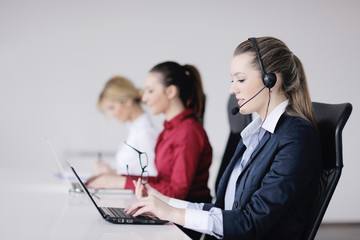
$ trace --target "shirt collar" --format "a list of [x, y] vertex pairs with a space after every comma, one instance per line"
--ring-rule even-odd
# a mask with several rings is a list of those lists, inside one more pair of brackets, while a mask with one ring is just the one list
[[285, 111], [286, 108], [288, 104], [288, 100], [284, 100], [286, 101], [281, 102], [269, 115], [265, 120], [262, 126], [262, 128], [263, 128], [271, 133], [274, 133], [276, 126], [281, 116]]
[[247, 140], [249, 136], [255, 133], [260, 131], [260, 129], [259, 129], [261, 125], [262, 124], [262, 128], [271, 133], [274, 133], [275, 128], [281, 116], [285, 111], [286, 107], [288, 104], [288, 100], [286, 100], [277, 105], [276, 107], [266, 118], [263, 124], [262, 123], [262, 121], [260, 117], [255, 118], [241, 133], [242, 138]]
[[165, 120], [163, 125], [165, 129], [171, 129], [175, 127], [180, 124], [183, 120], [191, 115], [195, 114], [194, 113], [192, 109], [186, 109], [180, 113], [176, 116], [170, 120], [169, 121]]

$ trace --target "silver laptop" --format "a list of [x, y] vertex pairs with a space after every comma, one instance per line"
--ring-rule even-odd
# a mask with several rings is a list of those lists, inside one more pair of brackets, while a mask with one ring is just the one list
[[85, 185], [80, 178], [73, 167], [69, 164], [71, 169], [82, 188], [83, 190], [89, 198], [92, 203], [93, 203], [100, 214], [106, 221], [117, 224], [164, 224], [168, 222], [168, 221], [161, 220], [157, 219], [153, 219], [147, 216], [140, 216], [134, 217], [126, 213], [126, 211], [122, 208], [100, 207], [98, 206], [96, 202], [93, 198], [91, 193], [88, 190]]
[[[69, 191], [74, 192], [83, 192], [83, 189], [77, 180], [69, 178], [69, 177], [64, 168], [62, 163], [58, 157], [49, 139], [47, 138], [46, 137], [46, 141], [49, 148], [57, 164], [59, 172], [59, 177], [63, 179], [67, 186], [69, 186]], [[88, 188], [89, 192], [93, 194], [133, 194], [134, 192], [133, 190], [129, 189], [105, 189], [107, 188], [100, 189]]]

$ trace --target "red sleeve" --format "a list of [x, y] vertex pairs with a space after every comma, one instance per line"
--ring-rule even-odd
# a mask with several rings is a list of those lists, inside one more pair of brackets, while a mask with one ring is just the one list
[[[129, 176], [125, 176], [126, 178], [125, 189], [131, 189], [135, 191], [135, 187], [132, 181], [133, 181]], [[149, 182], [155, 181], [153, 180], [156, 179], [156, 177], [150, 177], [149, 180]], [[140, 177], [138, 176], [132, 175], [131, 177], [135, 179], [136, 180]]]
[[[125, 187], [123, 188], [127, 189], [131, 189], [135, 191], [135, 187], [133, 183], [131, 178], [128, 176], [126, 176], [126, 180]], [[134, 176], [133, 178], [136, 179], [138, 178]]]

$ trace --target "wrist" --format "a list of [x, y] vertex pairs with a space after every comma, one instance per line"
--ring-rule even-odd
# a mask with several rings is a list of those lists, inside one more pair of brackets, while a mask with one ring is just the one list
[[126, 177], [119, 175], [118, 178], [119, 176], [119, 181], [116, 182], [118, 182], [117, 187], [118, 188], [124, 189], [126, 185]]
[[170, 197], [164, 195], [160, 193], [157, 197], [161, 200], [166, 203], [169, 203]]
[[178, 208], [171, 207], [173, 208], [173, 213], [170, 215], [171, 217], [170, 221], [179, 225], [184, 226], [185, 224], [185, 213], [186, 209]]

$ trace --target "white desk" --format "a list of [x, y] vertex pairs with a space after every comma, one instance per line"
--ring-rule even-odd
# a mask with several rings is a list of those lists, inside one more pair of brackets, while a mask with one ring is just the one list
[[[82, 239], [86, 240], [99, 239], [103, 240], [118, 239], [189, 239], [186, 235], [173, 224], [169, 223], [164, 225], [121, 225], [108, 223], [102, 218], [93, 205], [84, 194], [73, 193], [69, 194], [67, 186], [59, 179], [55, 178], [52, 173], [27, 171], [10, 169], [0, 169], [0, 187], [1, 191], [0, 210], [0, 239], [8, 240], [15, 239], [57, 239], [78, 240]], [[114, 207], [126, 207], [128, 203], [132, 201], [133, 196], [129, 195], [117, 196]], [[112, 205], [115, 199], [109, 200], [110, 195], [101, 199], [101, 205]]]

